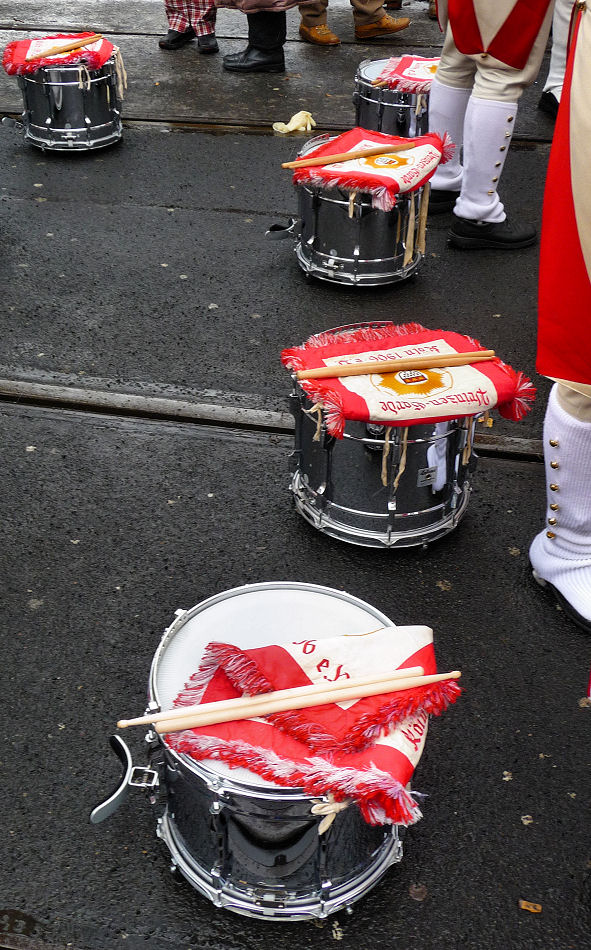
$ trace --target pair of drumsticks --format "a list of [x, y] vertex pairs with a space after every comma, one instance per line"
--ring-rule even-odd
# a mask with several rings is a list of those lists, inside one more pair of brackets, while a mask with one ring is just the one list
[[102, 34], [95, 33], [89, 36], [57, 45], [31, 56], [27, 55], [27, 61], [32, 61], [35, 59], [50, 57], [75, 51], [88, 45], [91, 45], [103, 39]]
[[218, 723], [268, 716], [281, 712], [349, 701], [372, 696], [405, 690], [453, 679], [460, 679], [461, 671], [453, 671], [446, 673], [425, 675], [422, 666], [391, 671], [385, 674], [349, 679], [345, 683], [317, 684], [269, 692], [262, 694], [182, 707], [129, 720], [120, 720], [117, 724], [120, 729], [135, 725], [154, 725], [157, 733], [163, 734], [197, 728]]

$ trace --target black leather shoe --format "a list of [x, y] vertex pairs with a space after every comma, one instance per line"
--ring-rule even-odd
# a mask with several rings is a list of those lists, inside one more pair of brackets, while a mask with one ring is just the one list
[[559, 102], [551, 91], [547, 91], [542, 93], [538, 103], [538, 109], [539, 109], [550, 116], [555, 119], [557, 115], [559, 106]]
[[482, 248], [515, 249], [523, 248], [534, 244], [537, 238], [537, 232], [532, 228], [521, 228], [513, 227], [507, 219], [499, 223], [482, 222], [455, 217], [448, 235], [449, 242], [452, 246], [463, 249]]
[[429, 214], [437, 214], [452, 211], [459, 196], [460, 191], [447, 191], [436, 189], [432, 189], [429, 198], [429, 206], [428, 210]]
[[283, 48], [272, 50], [263, 50], [248, 45], [245, 50], [239, 53], [226, 55], [223, 59], [223, 67], [227, 70], [245, 73], [254, 72], [263, 72], [276, 73], [285, 71], [285, 65]]
[[219, 51], [219, 47], [214, 33], [199, 36], [197, 40], [199, 53], [212, 54]]
[[196, 35], [193, 28], [189, 26], [189, 29], [183, 32], [176, 31], [171, 29], [168, 31], [167, 36], [159, 41], [159, 48], [167, 50], [177, 50], [186, 45], [194, 39]]

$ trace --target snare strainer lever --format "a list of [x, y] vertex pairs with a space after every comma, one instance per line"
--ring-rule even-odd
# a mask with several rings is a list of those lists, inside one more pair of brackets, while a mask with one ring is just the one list
[[148, 789], [155, 789], [159, 783], [159, 777], [156, 771], [147, 767], [139, 767], [133, 765], [130, 751], [125, 742], [118, 735], [114, 735], [109, 738], [111, 747], [119, 759], [123, 768], [122, 779], [109, 796], [95, 807], [90, 814], [91, 823], [98, 824], [113, 814], [126, 798], [130, 787]]

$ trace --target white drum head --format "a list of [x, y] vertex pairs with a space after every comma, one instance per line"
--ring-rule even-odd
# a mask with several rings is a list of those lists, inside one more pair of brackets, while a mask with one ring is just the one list
[[389, 59], [372, 60], [368, 60], [361, 63], [358, 69], [358, 76], [366, 82], [371, 83], [375, 80], [383, 70]]
[[[344, 592], [320, 586], [290, 582], [269, 582], [232, 589], [202, 602], [181, 615], [166, 631], [153, 661], [151, 675], [151, 696], [164, 709], [169, 709], [193, 673], [198, 670], [203, 652], [209, 641], [227, 642], [245, 649], [302, 639], [317, 639], [371, 631], [383, 626], [394, 626], [389, 618], [371, 605]], [[207, 768], [222, 774], [231, 774], [233, 780], [244, 781], [251, 785], [272, 785], [244, 769], [231, 769], [223, 763], [206, 761]]]

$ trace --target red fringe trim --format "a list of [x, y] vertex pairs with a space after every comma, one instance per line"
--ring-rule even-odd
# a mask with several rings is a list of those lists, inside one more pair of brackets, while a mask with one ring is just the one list
[[337, 802], [349, 798], [357, 804], [365, 821], [373, 825], [387, 824], [412, 825], [422, 817], [418, 804], [401, 782], [381, 770], [370, 767], [366, 769], [341, 768], [333, 761], [316, 756], [299, 763], [285, 761], [273, 752], [238, 741], [228, 742], [211, 737], [198, 736], [188, 731], [167, 736], [167, 744], [177, 752], [187, 755], [197, 761], [208, 759], [222, 761], [233, 767], [243, 767], [266, 779], [284, 787], [301, 788], [312, 798], [331, 793]]
[[[321, 726], [308, 720], [301, 710], [292, 710], [267, 716], [267, 721], [282, 731], [305, 743], [314, 751], [326, 754], [339, 753], [343, 754], [361, 752], [370, 746], [393, 726], [407, 718], [420, 712], [430, 715], [439, 715], [460, 696], [461, 689], [455, 681], [449, 680], [422, 688], [393, 694], [376, 710], [361, 717], [349, 731], [346, 737], [340, 739], [324, 731]], [[238, 692], [244, 695], [259, 695], [273, 691], [274, 687], [259, 669], [255, 661], [234, 645], [214, 641], [207, 646], [199, 669], [176, 699], [173, 705], [179, 707], [196, 704], [201, 701], [204, 688], [217, 670], [221, 669]]]
[[[30, 43], [30, 40], [8, 43], [3, 53], [2, 64], [8, 75], [27, 75], [35, 73], [45, 66], [53, 66], [57, 68], [64, 65], [71, 65], [84, 62], [89, 70], [101, 69], [111, 56], [114, 49], [113, 44], [103, 39], [103, 48], [99, 51], [95, 51], [84, 48], [73, 51], [69, 54], [63, 56], [58, 60], [39, 58], [30, 62], [23, 62], [20, 55], [25, 43]], [[42, 38], [47, 40], [54, 39], [75, 40], [94, 35], [92, 31], [75, 34], [53, 34]], [[106, 56], [105, 42], [110, 48]]]
[[511, 401], [497, 404], [497, 408], [501, 416], [512, 421], [520, 421], [532, 409], [537, 390], [529, 378], [520, 371], [516, 371], [512, 367], [500, 360], [496, 360], [496, 365], [503, 369], [508, 375], [514, 385], [514, 394]]

